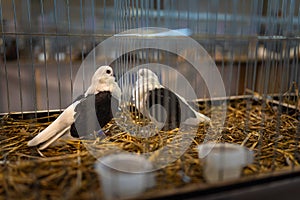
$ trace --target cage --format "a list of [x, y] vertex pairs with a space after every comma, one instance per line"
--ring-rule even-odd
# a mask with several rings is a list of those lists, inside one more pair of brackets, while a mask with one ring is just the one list
[[[298, 197], [299, 170], [300, 100], [299, 96], [300, 78], [299, 62], [300, 0], [238, 0], [189, 0], [185, 1], [175, 0], [99, 0], [52, 1], [36, 0], [0, 0], [0, 15], [1, 27], [0, 48], [1, 92], [0, 111], [1, 115], [0, 194], [2, 198], [11, 199], [102, 199], [104, 193], [94, 166], [97, 159], [90, 152], [91, 142], [76, 139], [59, 141], [56, 145], [43, 150], [27, 146], [27, 142], [45, 128], [89, 86], [89, 78], [96, 68], [95, 63], [110, 64], [114, 70], [116, 77], [124, 93], [126, 85], [136, 80], [133, 73], [126, 79], [121, 79], [127, 72], [138, 66], [154, 65], [159, 79], [163, 83], [167, 83], [187, 99], [189, 104], [200, 109], [201, 112], [210, 116], [225, 104], [224, 124], [219, 127], [219, 135], [208, 139], [220, 143], [226, 142], [239, 145], [252, 150], [254, 157], [253, 162], [243, 167], [241, 177], [233, 180], [209, 183], [204, 176], [204, 161], [198, 158], [197, 146], [207, 139], [203, 133], [208, 130], [207, 125], [200, 124], [186, 148], [173, 160], [154, 172], [155, 184], [134, 198], [157, 199], [167, 198], [178, 199], [238, 199]], [[145, 149], [159, 150], [170, 140], [189, 136], [189, 132], [163, 131], [147, 140], [139, 138], [118, 126], [122, 121], [114, 119], [102, 129], [108, 135], [97, 143], [103, 156], [117, 146], [126, 151], [142, 154]], [[222, 79], [222, 85], [218, 85], [214, 76], [205, 79], [186, 58], [202, 60], [190, 41], [196, 42], [209, 60], [216, 68]], [[111, 38], [135, 46], [138, 42], [138, 48], [129, 48], [122, 46], [107, 46], [97, 53], [96, 49]], [[127, 115], [133, 115], [138, 120], [143, 120], [131, 107], [125, 110]], [[160, 37], [164, 38], [162, 45], [167, 48], [154, 48], [150, 44], [156, 43]], [[224, 86], [225, 94], [213, 97], [213, 91]], [[83, 67], [88, 59], [91, 63], [91, 72]], [[145, 30], [141, 43], [137, 38], [140, 30]], [[188, 44], [189, 48], [182, 48], [186, 43], [180, 43], [183, 37]], [[182, 76], [189, 87], [178, 82]], [[167, 51], [177, 43], [176, 51]], [[207, 80], [212, 82], [212, 92], [207, 84]], [[178, 148], [175, 143], [168, 151]], [[170, 73], [161, 70], [167, 66]], [[192, 96], [188, 96], [190, 89], [194, 92]]]

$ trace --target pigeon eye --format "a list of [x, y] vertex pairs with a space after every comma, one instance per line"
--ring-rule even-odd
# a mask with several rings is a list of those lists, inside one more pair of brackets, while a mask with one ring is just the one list
[[144, 76], [144, 71], [141, 71], [140, 74], [140, 76]]
[[106, 70], [107, 75], [108, 74], [111, 74], [111, 70], [107, 69], [109, 70]]

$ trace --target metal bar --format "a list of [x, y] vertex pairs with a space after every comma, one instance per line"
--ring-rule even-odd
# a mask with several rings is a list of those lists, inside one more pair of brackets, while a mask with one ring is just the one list
[[[96, 18], [95, 11], [94, 6], [95, 8], [95, 1], [93, 0], [91, 0], [90, 5], [91, 9], [92, 21], [92, 33], [94, 34], [96, 33], [95, 26], [95, 22]], [[96, 51], [92, 51], [93, 55], [93, 68], [95, 72], [97, 67], [96, 64]], [[96, 40], [95, 37], [92, 37], [92, 48], [95, 48], [96, 44]]]
[[[58, 37], [59, 37], [57, 33], [57, 36], [55, 38], [55, 50], [54, 55], [56, 62], [57, 72], [58, 90], [59, 109], [62, 109], [62, 104], [61, 97], [62, 99], [61, 85], [61, 81], [60, 64], [60, 49], [58, 45], [59, 44]], [[57, 4], [56, 0], [54, 0], [53, 3], [54, 16], [54, 20], [56, 31], [55, 29], [56, 33], [60, 32], [57, 30], [59, 29], [57, 19]]]
[[[30, 56], [31, 64], [32, 74], [33, 96], [33, 102], [34, 106], [35, 116], [37, 116], [36, 112], [37, 110], [37, 100], [36, 83], [36, 75], [35, 73], [36, 69], [34, 63], [33, 43], [33, 38], [34, 37], [30, 36]], [[27, 11], [27, 16], [29, 25], [29, 29], [31, 32], [32, 28], [31, 15], [31, 11], [30, 0], [28, 0], [26, 1]]]
[[[19, 92], [20, 98], [19, 96], [20, 103], [20, 107], [22, 113], [23, 111], [23, 99], [22, 90], [21, 73], [20, 59], [19, 52], [19, 37], [17, 36], [15, 36], [16, 44], [17, 63], [18, 69], [18, 80], [19, 88]], [[13, 13], [14, 17], [14, 27], [15, 33], [17, 30], [17, 22], [16, 9], [15, 2], [16, 1], [12, 0]]]
[[4, 22], [2, 12], [3, 14], [3, 6], [2, 0], [0, 0], [0, 13], [1, 27], [3, 44], [3, 54], [4, 66], [3, 64], [5, 76], [6, 89], [6, 93], [7, 97], [6, 96], [7, 104], [7, 110], [9, 114], [11, 111], [10, 101], [9, 94], [9, 87], [8, 72], [7, 68], [6, 53], [6, 44], [5, 46], [6, 39], [4, 31]]
[[42, 33], [36, 32], [20, 32], [22, 31], [16, 32], [10, 32], [8, 31], [4, 33], [7, 35], [16, 35], [21, 36], [19, 35], [30, 36], [54, 36], [52, 37], [59, 36], [64, 36], [79, 37], [79, 36], [83, 37], [87, 37], [87, 38], [92, 36], [95, 37], [100, 38], [104, 38], [112, 36], [114, 34], [97, 33], [83, 33], [85, 32], [79, 33], [62, 33], [64, 32], [59, 33], [55, 32], [56, 33], [50, 32], [45, 33], [47, 32]]
[[117, 33], [116, 26], [117, 26], [116, 23], [117, 19], [117, 15], [118, 15], [116, 7], [117, 7], [117, 0], [114, 0], [114, 14], [115, 12], [114, 19], [114, 33], [116, 34]]
[[[47, 55], [46, 50], [46, 39], [44, 34], [43, 39], [43, 48], [44, 60], [45, 74], [44, 74], [46, 78], [45, 77], [46, 91], [46, 107], [48, 111], [48, 117], [50, 114], [50, 108], [49, 103], [50, 105], [49, 98], [49, 93], [48, 76], [48, 72], [47, 59], [49, 55]], [[44, 11], [44, 7], [43, 0], [40, 0], [41, 17], [42, 24], [41, 31], [43, 33], [45, 33], [45, 29], [44, 16], [45, 18]]]
[[104, 20], [103, 27], [104, 31], [107, 27], [107, 22], [108, 20], [107, 15], [106, 0], [104, 0], [103, 3], [103, 8], [104, 12], [103, 16]]
[[[73, 100], [73, 74], [72, 57], [72, 49], [71, 38], [72, 37], [68, 36], [69, 50], [69, 60], [70, 66], [69, 64], [70, 74], [70, 85], [71, 91], [70, 90], [71, 97], [72, 102]], [[70, 12], [70, 1], [68, 0], [66, 1], [67, 5], [67, 13], [68, 29], [68, 33], [72, 32], [71, 31], [71, 27]]]
[[[83, 17], [84, 15], [83, 4], [82, 0], [80, 0], [80, 19], [81, 33], [84, 33], [84, 24]], [[81, 39], [82, 43], [81, 50], [81, 60], [83, 61], [85, 57], [84, 55], [86, 52], [84, 51], [87, 51], [85, 47], [85, 41], [82, 36]], [[84, 79], [85, 75], [85, 71], [84, 69], [86, 68], [83, 68], [82, 79], [82, 92], [86, 91], [85, 90], [85, 77]], [[76, 96], [75, 98], [77, 98]]]

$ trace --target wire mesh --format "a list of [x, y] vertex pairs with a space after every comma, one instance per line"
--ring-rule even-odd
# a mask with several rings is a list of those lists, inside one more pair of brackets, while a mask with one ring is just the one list
[[[251, 107], [254, 99], [261, 103], [262, 109], [258, 126], [260, 138], [257, 145], [262, 147], [262, 136], [268, 134], [264, 128], [268, 120], [265, 111], [271, 102], [277, 111], [276, 136], [272, 140], [276, 147], [278, 139], [281, 138], [282, 113], [297, 112], [296, 132], [293, 134], [299, 138], [300, 134], [300, 100], [299, 96], [300, 80], [299, 60], [300, 50], [300, 0], [271, 0], [267, 1], [255, 0], [230, 0], [226, 1], [216, 0], [190, 0], [186, 1], [174, 0], [107, 0], [97, 1], [91, 0], [41, 1], [29, 0], [24, 1], [14, 0], [0, 0], [0, 19], [1, 23], [0, 52], [1, 56], [0, 67], [1, 92], [0, 113], [28, 113], [49, 112], [53, 110], [63, 110], [74, 100], [74, 80], [81, 63], [95, 46], [113, 35], [130, 29], [144, 27], [163, 27], [171, 29], [181, 29], [185, 28], [191, 31], [191, 37], [204, 47], [215, 61], [223, 79], [228, 98], [239, 96], [252, 97], [247, 102], [246, 119], [243, 127], [245, 135], [249, 134], [250, 130]], [[157, 49], [140, 49], [121, 56], [112, 63], [118, 78], [135, 66], [155, 62], [171, 66], [187, 78], [195, 91], [198, 99], [188, 99], [192, 101], [210, 97], [202, 77], [196, 74], [191, 65], [180, 56]], [[159, 74], [159, 78], [173, 81], [177, 78], [169, 74]], [[90, 82], [83, 77], [82, 92], [87, 88]], [[193, 55], [193, 50], [185, 49], [183, 55]], [[299, 143], [297, 139], [294, 154], [299, 154]], [[272, 167], [277, 157], [273, 156]], [[261, 156], [259, 147], [257, 157]], [[94, 60], [100, 59], [95, 56]], [[120, 84], [129, 84], [125, 82]]]

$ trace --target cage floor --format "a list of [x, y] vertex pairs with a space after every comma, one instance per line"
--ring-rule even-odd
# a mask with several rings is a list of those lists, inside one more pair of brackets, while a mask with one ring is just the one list
[[[0, 138], [0, 199], [102, 199], [102, 192], [98, 177], [94, 169], [95, 158], [89, 152], [80, 140], [61, 140], [56, 145], [41, 151], [34, 147], [27, 147], [27, 142], [35, 135], [50, 124], [58, 115], [57, 113], [50, 116], [41, 117], [37, 119], [21, 119], [7, 115], [1, 117]], [[266, 173], [283, 169], [290, 170], [299, 165], [300, 160], [299, 143], [299, 135], [297, 135], [298, 118], [299, 112], [281, 109], [277, 106], [268, 103], [264, 104], [250, 99], [239, 99], [228, 102], [226, 119], [222, 135], [216, 141], [221, 142], [226, 142], [244, 145], [254, 151], [255, 159], [253, 164], [249, 165], [243, 169], [243, 177], [255, 177]], [[181, 189], [193, 185], [210, 187], [203, 177], [202, 170], [203, 163], [198, 158], [196, 146], [203, 142], [207, 125], [202, 125], [197, 129], [197, 133], [189, 148], [178, 160], [155, 172], [156, 180], [156, 186], [145, 192], [141, 197], [146, 198], [157, 197], [165, 191], [172, 191], [176, 194], [176, 189]], [[117, 146], [124, 150], [138, 152], [142, 151], [143, 141], [120, 129], [113, 120], [103, 130], [110, 130], [107, 137], [96, 144], [102, 149], [103, 154], [113, 146]], [[146, 141], [153, 150], [157, 150], [167, 143], [169, 139], [185, 133], [181, 133], [176, 131], [161, 132], [159, 139], [155, 136]], [[215, 108], [211, 108], [206, 103], [201, 112], [209, 115]], [[284, 111], [279, 114], [279, 110]]]

